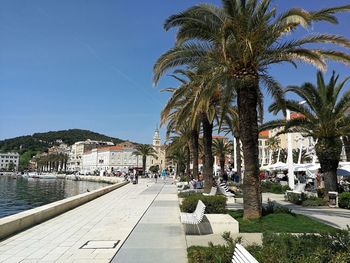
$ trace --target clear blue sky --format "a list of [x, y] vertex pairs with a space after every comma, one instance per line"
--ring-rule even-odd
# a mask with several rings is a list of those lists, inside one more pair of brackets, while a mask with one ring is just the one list
[[[168, 96], [159, 92], [160, 88], [176, 85], [170, 79], [164, 78], [156, 89], [152, 87], [152, 68], [156, 59], [174, 43], [174, 32], [165, 32], [162, 27], [164, 20], [170, 15], [200, 2], [219, 3], [221, 1], [167, 0], [130, 1], [114, 0], [0, 0], [0, 139], [47, 131], [74, 128], [88, 129], [112, 136], [144, 143], [151, 143], [154, 128], [159, 122], [159, 113]], [[271, 73], [284, 85], [300, 84], [306, 81], [313, 81], [316, 70], [309, 66], [300, 66], [297, 71], [290, 66], [279, 66], [271, 69]], [[334, 0], [330, 1], [310, 0], [306, 1], [298, 0], [275, 0], [274, 2], [281, 10], [293, 6], [300, 6], [306, 9], [316, 9], [332, 5], [349, 4], [349, 0]], [[340, 34], [350, 38], [350, 13], [339, 16], [340, 25], [317, 24], [312, 30], [316, 32], [326, 32]], [[334, 69], [343, 77], [350, 74], [350, 69], [340, 64], [329, 64], [330, 71]], [[272, 118], [267, 114], [266, 119]]]

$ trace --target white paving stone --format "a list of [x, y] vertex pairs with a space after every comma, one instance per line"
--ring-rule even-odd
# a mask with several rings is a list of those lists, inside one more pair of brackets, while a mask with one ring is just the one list
[[[144, 195], [142, 192], [148, 189], [153, 183], [146, 179], [140, 179], [138, 185], [129, 184], [113, 191], [92, 201], [27, 230], [0, 242], [0, 262], [68, 262], [82, 262], [86, 263], [93, 262], [104, 263], [109, 261], [120, 247], [154, 199], [158, 192], [150, 192]], [[90, 240], [121, 240], [117, 247], [113, 249], [109, 252], [92, 249], [79, 249]]]

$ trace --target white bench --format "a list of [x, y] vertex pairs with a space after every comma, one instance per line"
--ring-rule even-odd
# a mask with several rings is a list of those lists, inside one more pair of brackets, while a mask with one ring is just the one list
[[212, 187], [210, 193], [203, 193], [204, 196], [215, 196], [217, 192], [217, 187]]
[[232, 263], [259, 263], [243, 246], [237, 243], [235, 247], [234, 253], [232, 259]]
[[199, 200], [196, 207], [195, 211], [192, 213], [180, 213], [180, 215], [181, 223], [185, 224], [196, 225], [199, 233], [200, 233], [199, 226], [198, 226], [201, 222], [203, 219], [206, 206], [204, 204], [201, 200]]

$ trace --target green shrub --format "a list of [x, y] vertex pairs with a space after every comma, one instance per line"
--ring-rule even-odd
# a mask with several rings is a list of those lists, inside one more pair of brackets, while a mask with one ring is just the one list
[[192, 195], [196, 195], [199, 194], [194, 191], [188, 191], [186, 192], [182, 192], [178, 193], [178, 197], [181, 198], [185, 198]]
[[282, 194], [286, 192], [290, 188], [287, 186], [283, 186], [279, 183], [272, 182], [268, 181], [265, 181], [261, 183], [261, 191], [264, 192], [268, 192], [278, 194]]
[[289, 208], [279, 205], [277, 205], [275, 201], [271, 201], [269, 198], [266, 206], [265, 204], [262, 208], [262, 216], [265, 216], [270, 214], [279, 213], [284, 213], [294, 215], [294, 213]]
[[344, 192], [340, 194], [339, 197], [338, 203], [339, 207], [347, 209], [350, 209], [350, 192]]
[[302, 201], [302, 205], [305, 206], [325, 206], [327, 205], [327, 201], [325, 199], [317, 197], [308, 197], [306, 200]]
[[223, 236], [226, 242], [226, 245], [214, 245], [210, 242], [207, 247], [197, 246], [192, 246], [187, 249], [188, 257], [188, 262], [191, 263], [231, 263], [231, 261], [235, 245], [235, 243], [240, 241], [240, 239], [235, 240], [234, 242], [229, 233], [224, 233]]
[[337, 232], [331, 233], [309, 234], [304, 234], [299, 236], [288, 234], [280, 234], [264, 233], [263, 238], [263, 246], [258, 246], [256, 245], [247, 247], [247, 250], [261, 263], [269, 262], [290, 263], [308, 263], [319, 262], [326, 263], [330, 262], [335, 263], [348, 263], [350, 259], [350, 231], [338, 230]]
[[324, 198], [325, 196], [326, 191], [325, 190], [324, 188], [320, 188], [322, 189], [317, 189], [317, 196], [320, 198]]
[[181, 211], [183, 212], [192, 213], [195, 209], [199, 200], [201, 200], [206, 206], [206, 208], [205, 213], [210, 214], [217, 214], [226, 213], [226, 201], [227, 201], [226, 197], [222, 196], [204, 196], [201, 194], [193, 194], [184, 198], [180, 207]]
[[189, 180], [190, 179], [186, 176], [180, 176], [179, 182], [188, 182]]
[[295, 193], [289, 193], [286, 195], [286, 199], [292, 203], [299, 205], [301, 205], [307, 198], [307, 196], [303, 193], [299, 194]]

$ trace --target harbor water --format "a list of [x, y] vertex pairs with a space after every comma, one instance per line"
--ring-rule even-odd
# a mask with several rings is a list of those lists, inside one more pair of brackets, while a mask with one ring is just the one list
[[76, 181], [60, 179], [42, 179], [24, 178], [20, 177], [14, 178], [10, 176], [0, 176], [0, 218], [15, 214], [26, 210], [54, 202], [69, 197], [95, 190], [106, 186], [109, 184], [104, 183], [84, 181]]

